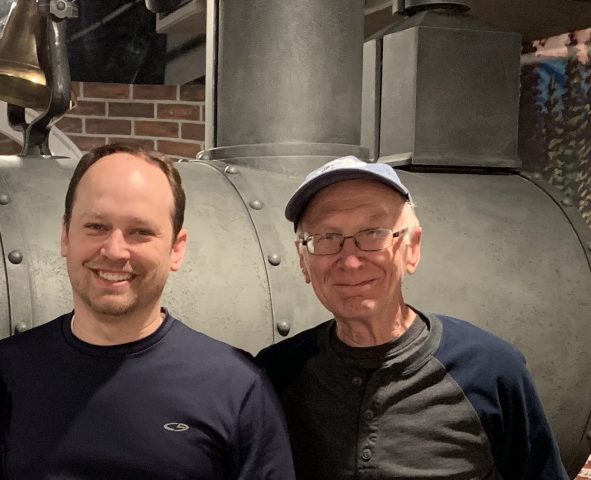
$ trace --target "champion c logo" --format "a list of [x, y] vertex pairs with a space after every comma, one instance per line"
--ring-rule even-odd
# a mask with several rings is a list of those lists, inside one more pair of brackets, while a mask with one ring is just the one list
[[171, 431], [177, 432], [181, 432], [185, 431], [189, 429], [189, 426], [183, 423], [178, 423], [174, 422], [172, 423], [168, 423], [163, 426], [164, 429]]

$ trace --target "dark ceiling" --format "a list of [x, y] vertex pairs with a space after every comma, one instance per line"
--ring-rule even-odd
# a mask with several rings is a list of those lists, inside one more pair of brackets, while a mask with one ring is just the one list
[[146, 9], [144, 0], [78, 0], [78, 18], [68, 20], [68, 40], [67, 45], [72, 79], [79, 81], [156, 84], [163, 83], [166, 49], [166, 36], [157, 34], [155, 30], [155, 15]]
[[[524, 42], [531, 41], [591, 27], [591, 0], [468, 0], [464, 3], [471, 4], [470, 14], [487, 23], [521, 34]], [[392, 17], [392, 1], [382, 0], [365, 0], [372, 5], [372, 13], [366, 17], [366, 29], [370, 34], [394, 22], [400, 22], [402, 17]]]

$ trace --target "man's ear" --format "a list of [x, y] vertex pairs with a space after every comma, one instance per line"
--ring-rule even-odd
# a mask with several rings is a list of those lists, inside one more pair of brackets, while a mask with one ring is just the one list
[[60, 253], [62, 257], [67, 257], [68, 253], [69, 240], [68, 235], [68, 229], [66, 225], [65, 220], [62, 220], [62, 228], [60, 242]]
[[177, 236], [171, 250], [171, 259], [170, 270], [174, 272], [179, 270], [182, 264], [186, 250], [188, 242], [188, 233], [186, 229], [181, 229], [177, 235]]
[[305, 282], [309, 284], [310, 283], [310, 279], [309, 275], [308, 270], [305, 264], [304, 251], [303, 253], [304, 248], [301, 244], [301, 241], [297, 240], [296, 239], [295, 244], [299, 257], [299, 261], [301, 270], [304, 277]]
[[409, 242], [406, 246], [406, 272], [409, 274], [413, 274], [416, 270], [420, 261], [421, 255], [421, 247], [422, 227], [416, 227], [413, 232]]

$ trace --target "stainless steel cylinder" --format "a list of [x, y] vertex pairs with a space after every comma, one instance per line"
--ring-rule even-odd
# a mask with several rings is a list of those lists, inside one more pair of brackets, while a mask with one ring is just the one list
[[[351, 153], [359, 153], [360, 129], [363, 32], [364, 25], [363, 0], [272, 0], [249, 2], [242, 0], [220, 0], [216, 3], [218, 10], [218, 21], [211, 28], [217, 28], [217, 50], [208, 67], [214, 71], [210, 81], [215, 83], [214, 117], [215, 147], [251, 146], [271, 144], [275, 146], [275, 155], [284, 155], [281, 147], [286, 145], [291, 149], [289, 154], [309, 155], [309, 145], [318, 143], [328, 145], [351, 145]], [[294, 153], [294, 145], [302, 145], [301, 150]], [[232, 156], [231, 152], [224, 152], [224, 158]]]

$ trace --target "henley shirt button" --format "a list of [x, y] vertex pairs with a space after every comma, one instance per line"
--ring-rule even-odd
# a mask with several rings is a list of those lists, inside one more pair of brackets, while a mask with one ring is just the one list
[[364, 461], [368, 461], [370, 460], [372, 456], [372, 452], [369, 448], [365, 448], [362, 452], [361, 457]]
[[372, 420], [374, 417], [374, 412], [370, 409], [368, 409], [364, 411], [363, 415], [366, 420]]
[[363, 383], [363, 381], [361, 377], [355, 376], [357, 377], [353, 377], [352, 382], [353, 385], [356, 386], [361, 386]]

